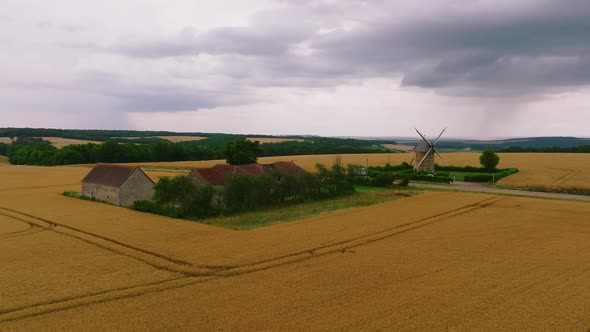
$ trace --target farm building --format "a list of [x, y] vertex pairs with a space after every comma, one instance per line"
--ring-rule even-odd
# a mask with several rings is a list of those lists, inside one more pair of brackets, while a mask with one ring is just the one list
[[235, 165], [219, 164], [209, 168], [194, 169], [189, 174], [190, 177], [194, 178], [197, 182], [206, 183], [216, 186], [224, 186], [225, 182], [229, 175], [236, 174], [261, 175], [270, 173], [274, 171], [287, 175], [300, 175], [304, 173], [304, 170], [291, 161], [292, 162], [285, 162], [281, 161], [270, 164], [257, 164]]
[[152, 198], [154, 182], [138, 167], [134, 167], [118, 165], [100, 164], [93, 168], [82, 181], [82, 194], [87, 197], [93, 198], [113, 204], [123, 206], [129, 206], [138, 200], [148, 200]]

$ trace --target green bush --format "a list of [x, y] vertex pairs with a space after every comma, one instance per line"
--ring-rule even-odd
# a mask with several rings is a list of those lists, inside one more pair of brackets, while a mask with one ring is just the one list
[[447, 183], [452, 183], [452, 179], [450, 177], [446, 176], [436, 176], [421, 174], [414, 174], [409, 176], [411, 180], [424, 181], [430, 182]]
[[394, 173], [380, 173], [372, 180], [371, 185], [379, 187], [385, 187], [391, 185], [396, 178], [397, 177], [392, 174]]
[[406, 187], [408, 186], [410, 181], [409, 181], [408, 177], [402, 177], [398, 184], [398, 185], [402, 187]]
[[435, 169], [438, 173], [439, 171], [458, 172], [479, 173], [488, 173], [488, 172], [485, 168], [481, 167], [465, 166], [443, 166], [436, 164], [435, 165]]

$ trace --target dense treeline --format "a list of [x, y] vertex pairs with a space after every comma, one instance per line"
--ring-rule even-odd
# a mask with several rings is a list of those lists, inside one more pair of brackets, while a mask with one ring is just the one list
[[0, 137], [57, 137], [86, 140], [101, 141], [111, 140], [114, 138], [122, 138], [139, 137], [144, 138], [156, 136], [200, 136], [207, 137], [216, 134], [200, 133], [179, 133], [164, 131], [144, 131], [122, 130], [87, 130], [65, 129], [26, 128], [0, 128]]
[[590, 145], [580, 145], [582, 146], [570, 147], [556, 147], [558, 146], [550, 147], [533, 148], [521, 147], [511, 147], [499, 150], [498, 152], [512, 153], [516, 153], [520, 152], [522, 153], [526, 152], [547, 153], [590, 153]]
[[290, 175], [277, 172], [260, 175], [246, 175], [238, 174], [230, 175], [223, 188], [215, 188], [207, 184], [198, 183], [187, 176], [179, 176], [172, 178], [162, 177], [154, 187], [154, 201], [139, 201], [134, 204], [135, 209], [142, 211], [182, 218], [203, 217], [246, 210], [251, 210], [269, 206], [329, 198], [354, 193], [355, 189], [343, 166], [339, 163], [335, 163], [332, 167], [328, 168], [320, 164], [316, 165], [316, 172], [312, 173], [306, 172], [300, 175]]
[[[58, 137], [74, 139], [100, 141], [123, 139], [149, 139], [155, 136], [189, 136], [212, 137], [235, 136], [248, 137], [274, 137], [269, 135], [233, 135], [218, 133], [184, 132], [156, 131], [115, 130], [93, 130], [71, 129], [32, 128], [0, 128], [0, 137]], [[291, 138], [304, 138], [301, 136], [281, 136]]]
[[200, 160], [219, 159], [223, 158], [223, 152], [184, 143], [163, 142], [152, 144], [119, 143], [114, 141], [108, 141], [101, 144], [92, 143], [80, 145], [71, 145], [58, 149], [47, 143], [20, 145], [12, 144], [8, 149], [9, 162], [13, 164], [32, 165], [42, 165], [47, 166], [56, 165], [79, 164], [103, 162], [112, 163], [137, 162], [164, 161]]
[[[111, 163], [177, 161], [222, 159], [226, 157], [226, 146], [237, 138], [243, 141], [243, 137], [232, 135], [220, 135], [197, 141], [173, 143], [165, 140], [147, 144], [121, 143], [113, 140], [98, 144], [94, 143], [75, 145], [70, 145], [57, 149], [48, 142], [39, 138], [23, 136], [18, 136], [12, 144], [0, 144], [0, 154], [8, 155], [11, 164], [34, 165], [60, 165], [105, 162]], [[390, 152], [390, 150], [372, 145], [373, 141], [367, 141], [331, 138], [314, 138], [314, 141], [273, 143], [261, 144], [258, 156], [271, 156], [309, 154], [334, 154], [357, 153]]]

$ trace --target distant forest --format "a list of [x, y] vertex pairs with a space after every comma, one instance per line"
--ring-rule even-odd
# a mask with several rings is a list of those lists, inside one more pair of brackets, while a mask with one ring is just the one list
[[[476, 151], [482, 151], [486, 149], [490, 149], [501, 152], [584, 152], [582, 151], [570, 151], [566, 149], [562, 151], [552, 151], [552, 149], [567, 148], [572, 148], [590, 145], [590, 139], [573, 137], [531, 137], [529, 138], [508, 139], [500, 140], [449, 140], [442, 140], [436, 145], [442, 149], [453, 149], [460, 150], [469, 148]], [[507, 151], [510, 149], [517, 149], [519, 148], [524, 149], [520, 151]], [[538, 149], [538, 151], [533, 150]]]
[[[60, 165], [105, 162], [113, 163], [138, 162], [189, 161], [220, 159], [225, 158], [224, 151], [225, 144], [238, 137], [272, 137], [274, 136], [194, 133], [179, 133], [155, 131], [84, 130], [77, 130], [0, 128], [0, 137], [9, 137], [13, 139], [13, 144], [0, 143], [0, 155], [7, 155], [11, 164], [34, 165]], [[366, 140], [294, 136], [284, 137], [279, 138], [296, 138], [304, 140], [261, 144], [260, 157], [317, 154], [340, 154], [398, 152], [384, 147], [380, 144], [396, 144], [390, 140]], [[70, 145], [58, 149], [40, 137], [60, 137], [85, 140], [102, 141], [103, 143], [93, 143]], [[204, 136], [206, 139], [195, 141], [174, 143], [167, 140], [149, 136], [183, 136]], [[127, 139], [121, 137], [131, 137]]]
[[499, 150], [499, 152], [510, 153], [521, 153], [525, 152], [534, 153], [534, 152], [539, 153], [590, 153], [590, 145], [581, 145], [583, 146], [569, 147], [552, 147], [538, 148], [516, 147], [511, 147]]

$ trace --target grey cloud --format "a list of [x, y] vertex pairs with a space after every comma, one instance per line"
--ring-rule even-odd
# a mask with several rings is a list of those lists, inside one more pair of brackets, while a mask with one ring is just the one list
[[552, 85], [556, 88], [573, 85], [585, 85], [590, 83], [590, 70], [587, 59], [590, 52], [590, 3], [579, 1], [564, 2], [549, 4], [523, 12], [509, 14], [491, 14], [482, 12], [401, 23], [382, 21], [365, 27], [351, 34], [342, 33], [338, 36], [317, 40], [314, 46], [324, 51], [327, 57], [347, 60], [350, 68], [369, 69], [377, 76], [398, 73], [404, 76], [403, 85], [416, 86], [444, 90], [450, 87], [456, 88], [464, 86], [471, 92], [476, 88], [482, 88], [481, 94], [489, 94], [490, 88], [497, 94], [519, 92], [534, 93], [538, 91], [547, 91]]
[[235, 105], [252, 102], [247, 93], [237, 89], [233, 95], [228, 96], [227, 91], [217, 88], [203, 89], [168, 82], [134, 83], [125, 82], [124, 77], [117, 74], [105, 72], [93, 72], [82, 75], [76, 79], [75, 83], [78, 88], [96, 92], [117, 101], [121, 108], [129, 112], [156, 112], [179, 111], [193, 111], [204, 108], [210, 108], [223, 105]]
[[[112, 51], [129, 56], [153, 58], [210, 54], [218, 56], [225, 64], [217, 73], [256, 86], [324, 86], [354, 79], [373, 77], [403, 77], [402, 85], [435, 89], [441, 92], [464, 89], [476, 95], [497, 95], [519, 93], [532, 94], [566, 86], [590, 84], [588, 61], [590, 50], [590, 2], [571, 0], [559, 2], [536, 1], [537, 6], [519, 7], [515, 5], [513, 10], [489, 12], [484, 9], [443, 13], [439, 16], [402, 17], [393, 15], [400, 7], [399, 3], [383, 1], [365, 4], [353, 2], [326, 3], [321, 1], [289, 2], [293, 7], [262, 13], [253, 17], [249, 27], [220, 28], [198, 34], [189, 29], [170, 39], [150, 42], [128, 42], [115, 46]], [[344, 18], [357, 22], [359, 26], [349, 31], [339, 29], [323, 34], [317, 33], [321, 28], [332, 27]], [[305, 42], [312, 52], [306, 55], [294, 54], [292, 48]], [[468, 1], [464, 1], [464, 6], [473, 5]], [[372, 10], [360, 10], [372, 6]]]
[[196, 55], [204, 53], [217, 55], [236, 54], [255, 56], [280, 56], [286, 53], [290, 45], [299, 42], [314, 32], [311, 26], [300, 25], [282, 21], [280, 17], [274, 17], [262, 13], [251, 18], [251, 25], [247, 27], [222, 27], [199, 33], [188, 27], [181, 31], [178, 35], [168, 39], [144, 42], [124, 41], [113, 47], [112, 51], [135, 57], [166, 57]]

